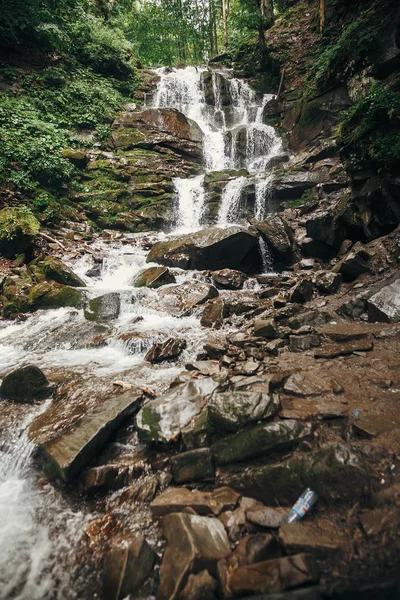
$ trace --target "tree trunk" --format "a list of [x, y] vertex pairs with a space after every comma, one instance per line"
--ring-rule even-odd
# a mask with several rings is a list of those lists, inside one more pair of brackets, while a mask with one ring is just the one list
[[322, 34], [324, 30], [325, 25], [326, 9], [326, 0], [320, 0], [320, 34]]
[[222, 9], [223, 25], [224, 43], [224, 47], [226, 51], [228, 47], [228, 38], [227, 17], [227, 0], [222, 0]]

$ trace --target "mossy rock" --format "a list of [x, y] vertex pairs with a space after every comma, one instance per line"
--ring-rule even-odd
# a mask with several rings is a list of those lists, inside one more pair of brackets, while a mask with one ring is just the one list
[[40, 224], [29, 208], [25, 206], [20, 206], [16, 207], [6, 207], [0, 211], [0, 255], [9, 258], [13, 258], [17, 255], [31, 252], [40, 229]]
[[55, 281], [61, 284], [73, 287], [87, 287], [83, 280], [79, 277], [66, 265], [61, 261], [52, 257], [47, 257], [41, 265], [46, 279]]
[[43, 372], [37, 367], [33, 365], [29, 365], [17, 369], [8, 374], [3, 380], [0, 389], [0, 396], [8, 400], [16, 402], [24, 402], [31, 403], [36, 399], [42, 399], [49, 395], [49, 384]]
[[75, 288], [60, 284], [52, 281], [53, 282], [45, 282], [37, 284], [30, 289], [28, 297], [28, 311], [31, 312], [41, 309], [57, 309], [63, 307], [69, 307], [80, 308], [83, 306], [85, 295], [80, 291]]
[[64, 149], [61, 153], [63, 157], [70, 161], [74, 165], [79, 168], [85, 168], [89, 161], [89, 160], [85, 152], [79, 150], [69, 149]]
[[133, 286], [138, 288], [141, 287], [147, 287], [152, 289], [156, 289], [164, 285], [170, 284], [176, 282], [174, 275], [170, 272], [168, 268], [164, 267], [152, 267], [141, 272], [133, 281]]
[[90, 321], [107, 321], [115, 319], [119, 316], [121, 303], [120, 294], [113, 292], [92, 299], [89, 301], [84, 310], [85, 318]]

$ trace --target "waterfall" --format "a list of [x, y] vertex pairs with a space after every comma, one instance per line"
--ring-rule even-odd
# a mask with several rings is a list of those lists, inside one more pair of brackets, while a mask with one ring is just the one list
[[[170, 71], [163, 68], [156, 71], [160, 78], [152, 107], [159, 108], [175, 108], [197, 123], [204, 134], [203, 146], [204, 166], [206, 172], [245, 168], [251, 176], [256, 176], [256, 208], [255, 215], [258, 219], [265, 211], [263, 207], [263, 199], [267, 197], [268, 175], [268, 161], [281, 151], [281, 141], [274, 128], [262, 123], [262, 116], [265, 105], [273, 96], [266, 93], [261, 99], [257, 94], [245, 81], [232, 77], [230, 70], [211, 71], [211, 83], [214, 106], [207, 104], [202, 78], [206, 68], [187, 67]], [[178, 178], [174, 180], [177, 199], [175, 220], [177, 233], [188, 233], [201, 228], [206, 199], [202, 177], [198, 176], [186, 180]], [[219, 213], [217, 223], [222, 226], [239, 221], [242, 191], [246, 184], [246, 178], [242, 176], [229, 181], [222, 193]], [[221, 93], [221, 84], [230, 97], [230, 106], [225, 108]], [[231, 112], [229, 127], [227, 124], [226, 110]]]

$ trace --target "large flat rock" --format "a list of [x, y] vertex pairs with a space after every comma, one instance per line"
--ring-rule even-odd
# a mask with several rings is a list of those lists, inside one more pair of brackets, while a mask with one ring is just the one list
[[86, 413], [82, 412], [83, 416], [71, 426], [55, 437], [46, 438], [46, 414], [48, 414], [50, 426], [47, 427], [52, 433], [51, 423], [54, 417], [54, 406], [52, 406], [32, 423], [30, 430], [30, 438], [38, 444], [38, 457], [40, 462], [49, 474], [61, 477], [65, 481], [71, 481], [99, 451], [122, 422], [136, 411], [140, 402], [140, 396], [132, 394], [124, 394], [112, 397], [98, 404]]
[[195, 233], [182, 236], [178, 238], [156, 243], [152, 248], [147, 258], [147, 262], [158, 263], [167, 266], [173, 266], [186, 269], [211, 270], [226, 269], [224, 268], [236, 269], [246, 272], [256, 271], [259, 265], [260, 258], [258, 248], [257, 236], [242, 226], [231, 226], [223, 229], [215, 227], [207, 228]]
[[367, 301], [368, 313], [369, 320], [372, 321], [391, 323], [400, 321], [400, 279], [398, 279], [390, 285], [384, 287]]

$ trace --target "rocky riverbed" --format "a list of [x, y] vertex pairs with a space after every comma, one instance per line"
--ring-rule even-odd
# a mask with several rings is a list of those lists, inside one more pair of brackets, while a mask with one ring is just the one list
[[[58, 231], [55, 240], [40, 240], [23, 259], [1, 262], [0, 372], [2, 417], [0, 507], [7, 523], [0, 531], [6, 551], [2, 572], [8, 573], [6, 598], [109, 598], [206, 599], [269, 595], [275, 599], [363, 597], [371, 584], [373, 597], [393, 597], [399, 560], [395, 531], [400, 519], [399, 439], [400, 431], [400, 329], [399, 230], [366, 210], [357, 213], [348, 194], [350, 183], [331, 140], [318, 140], [310, 151], [291, 157], [283, 151], [277, 133], [259, 120], [272, 98], [256, 96], [229, 74], [190, 70], [187, 76], [204, 87], [176, 88], [185, 77], [162, 72], [154, 106], [143, 111], [127, 111], [115, 121], [109, 156], [88, 157], [87, 175], [98, 169], [124, 169], [125, 185], [153, 198], [156, 217], [150, 222], [139, 214], [134, 233], [105, 230], [98, 234], [78, 222]], [[284, 523], [289, 509], [307, 486], [316, 491], [320, 500], [301, 523]], [[202, 127], [188, 117], [192, 89], [205, 91], [195, 108]], [[139, 157], [148, 173], [143, 184], [129, 154]], [[139, 231], [150, 224], [168, 231]], [[174, 168], [166, 186], [166, 164]]]

